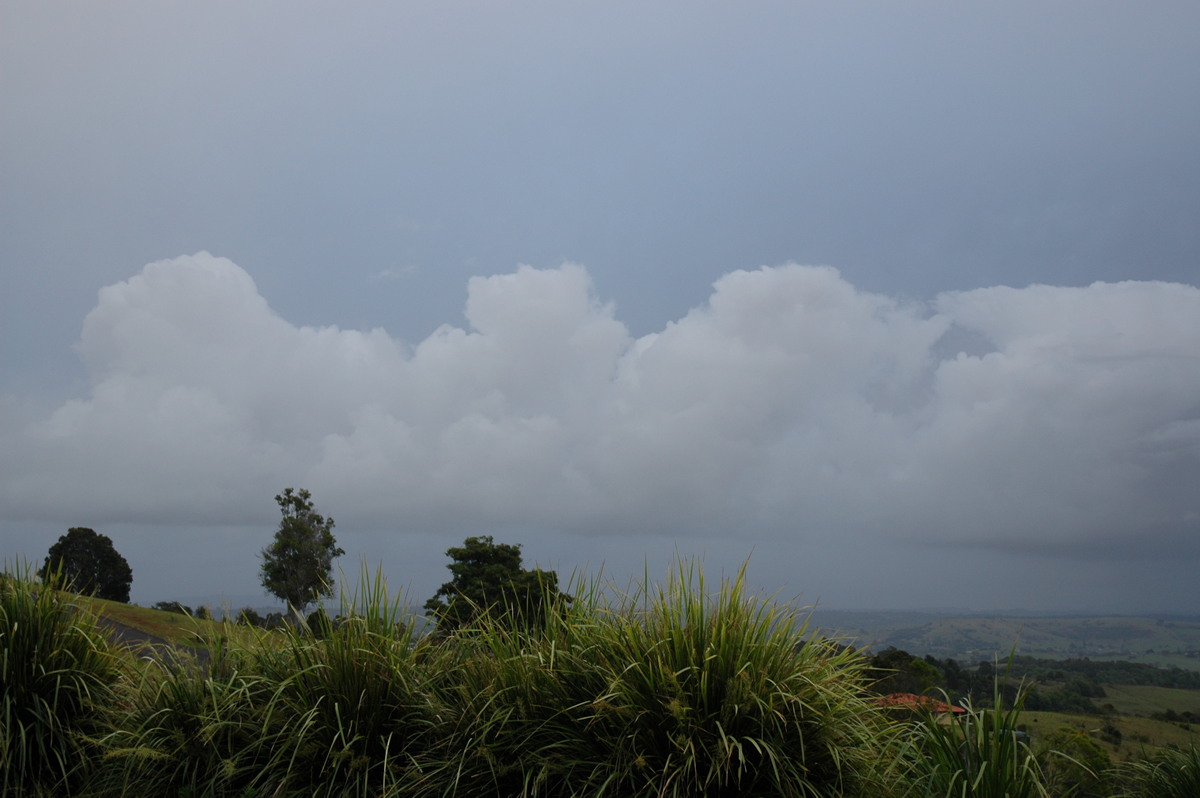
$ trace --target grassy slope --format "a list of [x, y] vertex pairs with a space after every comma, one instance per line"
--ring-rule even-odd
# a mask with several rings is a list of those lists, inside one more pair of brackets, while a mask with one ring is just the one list
[[220, 623], [196, 619], [182, 614], [141, 607], [92, 597], [79, 596], [79, 602], [93, 611], [102, 618], [114, 621], [175, 645], [194, 646], [200, 638], [220, 636], [224, 625]]
[[1120, 715], [1137, 715], [1146, 716], [1169, 709], [1179, 712], [1200, 713], [1200, 690], [1188, 690], [1149, 686], [1117, 685], [1105, 685], [1106, 697], [1094, 700], [1098, 705], [1111, 704]]
[[[1035, 751], [1043, 735], [1064, 726], [1083, 731], [1109, 753], [1114, 761], [1129, 761], [1143, 758], [1157, 748], [1172, 747], [1186, 748], [1193, 745], [1200, 745], [1200, 728], [1150, 719], [1151, 718], [1122, 716], [1114, 718], [1090, 715], [1076, 715], [1047, 712], [1023, 712], [1020, 717], [1022, 726], [1030, 733]], [[1121, 733], [1120, 742], [1115, 742], [1102, 734], [1104, 727], [1109, 723]]]

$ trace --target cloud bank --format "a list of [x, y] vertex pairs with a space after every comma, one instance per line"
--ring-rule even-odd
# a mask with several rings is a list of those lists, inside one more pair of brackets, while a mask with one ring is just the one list
[[212, 525], [269, 524], [274, 509], [265, 499], [287, 485], [308, 487], [341, 527], [456, 532], [511, 524], [588, 535], [741, 536], [749, 540], [822, 534], [869, 543], [880, 538], [1002, 549], [1128, 557], [1132, 552], [1196, 552], [1200, 511], [1200, 289], [1157, 282], [1097, 283], [1087, 287], [988, 288], [941, 295], [925, 304], [859, 291], [832, 268], [791, 265], [732, 272], [716, 281], [707, 302], [653, 334], [636, 339], [595, 291], [585, 267], [573, 264], [470, 279], [463, 327], [445, 325], [414, 346], [377, 330], [296, 326], [274, 313], [248, 274], [232, 261], [203, 253], [150, 264], [134, 278], [102, 289], [77, 346], [89, 374], [85, 393], [26, 424], [4, 424], [0, 498], [10, 519]]

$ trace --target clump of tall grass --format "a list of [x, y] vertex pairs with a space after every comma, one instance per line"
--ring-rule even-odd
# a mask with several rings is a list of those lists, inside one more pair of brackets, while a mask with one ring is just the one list
[[52, 574], [41, 584], [33, 580], [28, 567], [0, 576], [0, 731], [0, 795], [72, 794], [86, 775], [94, 753], [92, 738], [103, 730], [121, 668], [95, 615], [74, 603]]
[[278, 668], [278, 709], [287, 719], [287, 783], [304, 787], [306, 795], [367, 796], [394, 794], [402, 783], [412, 782], [414, 765], [433, 744], [438, 718], [437, 707], [429, 681], [435, 669], [426, 662], [428, 644], [418, 640], [412, 627], [401, 622], [399, 596], [392, 600], [379, 573], [360, 582], [362, 592], [342, 596], [341, 621], [330, 625], [324, 638], [297, 630], [280, 650], [274, 653], [268, 672]]
[[167, 659], [147, 658], [137, 678], [128, 682], [121, 724], [104, 739], [105, 755], [91, 788], [99, 794], [128, 795], [245, 795], [270, 782], [277, 771], [278, 746], [285, 736], [283, 718], [274, 712], [278, 685], [254, 670], [251, 652], [214, 646], [207, 661], [188, 661], [181, 656]]
[[449, 687], [459, 723], [447, 737], [440, 769], [424, 791], [441, 795], [578, 796], [885, 796], [890, 790], [888, 774], [880, 773], [879, 747], [887, 740], [886, 720], [862, 690], [865, 661], [856, 653], [813, 638], [796, 611], [746, 594], [744, 570], [709, 595], [701, 570], [682, 562], [663, 586], [645, 582], [617, 595], [596, 586], [573, 586], [574, 602], [558, 606], [538, 629], [523, 631], [487, 615], [446, 643], [465, 654]]
[[1124, 795], [1130, 798], [1195, 798], [1200, 795], [1200, 750], [1193, 746], [1185, 750], [1166, 750], [1147, 759], [1123, 765], [1119, 772], [1129, 786]]
[[1027, 687], [1018, 688], [1014, 702], [1006, 708], [999, 678], [996, 679], [990, 706], [979, 708], [968, 706], [965, 714], [945, 722], [931, 714], [915, 727], [912, 777], [915, 794], [927, 798], [1046, 798], [1049, 794], [1037, 758], [1018, 734], [1018, 722]]
[[432, 734], [434, 712], [424, 674], [431, 671], [414, 663], [421, 647], [410, 630], [399, 623], [399, 599], [390, 600], [383, 580], [377, 573], [360, 595], [342, 596], [344, 621], [329, 627], [321, 637], [304, 627], [260, 634], [252, 646], [228, 645], [228, 641], [214, 641], [205, 659], [189, 667], [176, 663], [151, 666], [134, 691], [125, 728], [109, 737], [108, 762], [96, 786], [116, 794], [232, 796], [236, 795], [377, 796], [396, 794], [401, 784], [412, 781], [408, 770]]

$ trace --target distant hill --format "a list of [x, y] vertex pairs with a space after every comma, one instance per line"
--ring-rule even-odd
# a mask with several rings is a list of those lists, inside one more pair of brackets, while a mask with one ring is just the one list
[[1006, 658], [1015, 647], [1017, 654], [1054, 659], [1083, 658], [1120, 660], [1200, 670], [1200, 617], [1077, 617], [956, 615], [933, 612], [845, 611], [816, 609], [811, 624], [826, 636], [841, 639], [858, 647], [879, 650], [892, 646], [916, 654], [955, 659], [967, 663]]

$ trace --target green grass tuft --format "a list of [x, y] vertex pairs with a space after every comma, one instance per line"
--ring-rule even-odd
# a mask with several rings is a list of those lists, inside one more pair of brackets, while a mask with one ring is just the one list
[[113, 703], [113, 688], [121, 674], [120, 663], [94, 616], [73, 602], [71, 594], [57, 590], [52, 578], [47, 585], [33, 581], [29, 567], [0, 578], [0, 686], [0, 795], [70, 795], [87, 775], [95, 756], [94, 737], [104, 731], [107, 714]]
[[1023, 685], [1018, 689], [1016, 699], [1006, 709], [1000, 680], [997, 676], [990, 705], [985, 707], [966, 706], [967, 712], [954, 718], [929, 716], [913, 726], [913, 794], [930, 798], [1048, 798], [1049, 794], [1038, 759], [1018, 733], [1021, 705], [1028, 688]]
[[1129, 785], [1125, 794], [1129, 798], [1195, 798], [1200, 795], [1200, 751], [1194, 746], [1185, 750], [1170, 750], [1164, 751], [1146, 760], [1125, 764], [1117, 772]]
[[597, 585], [572, 585], [575, 601], [549, 614], [543, 629], [526, 632], [484, 619], [449, 642], [468, 652], [449, 691], [460, 722], [448, 741], [441, 772], [454, 775], [438, 795], [728, 796], [733, 795], [820, 796], [887, 795], [878, 767], [878, 745], [886, 736], [885, 720], [862, 691], [863, 660], [856, 654], [808, 637], [805, 622], [792, 611], [746, 595], [743, 572], [710, 594], [700, 570], [682, 563], [665, 585], [643, 584], [618, 595]]

